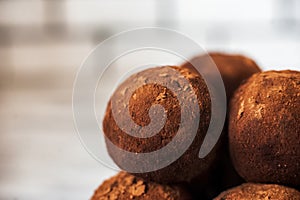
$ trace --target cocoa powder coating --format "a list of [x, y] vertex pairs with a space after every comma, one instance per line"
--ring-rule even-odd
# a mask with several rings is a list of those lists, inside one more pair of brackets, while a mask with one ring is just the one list
[[300, 187], [300, 72], [294, 71], [286, 70], [284, 71], [269, 71], [254, 75], [243, 84], [236, 92], [230, 104], [229, 139], [229, 144], [231, 156], [235, 168], [240, 175], [249, 182], [274, 183]]
[[103, 182], [95, 192], [91, 200], [128, 200], [132, 199], [137, 200], [190, 200], [192, 199], [188, 192], [182, 187], [178, 185], [162, 185], [157, 183], [151, 182], [147, 182], [140, 178], [138, 178], [125, 172], [120, 172], [115, 176]]
[[[152, 69], [148, 69], [144, 71], [133, 75], [123, 82], [121, 86], [115, 90], [114, 95], [118, 96], [125, 92], [119, 88], [128, 88], [138, 83], [143, 83], [144, 85], [136, 90], [131, 97], [128, 106], [131, 118], [137, 125], [144, 126], [150, 123], [149, 112], [150, 107], [155, 104], [159, 104], [163, 106], [167, 117], [165, 125], [159, 133], [149, 138], [141, 138], [133, 137], [125, 133], [118, 127], [112, 114], [111, 102], [108, 103], [105, 117], [103, 121], [103, 129], [106, 137], [106, 141], [109, 140], [115, 145], [124, 150], [137, 153], [136, 154], [154, 151], [163, 147], [169, 143], [176, 134], [180, 125], [181, 111], [185, 112], [185, 105], [181, 107], [176, 96], [167, 88], [158, 84], [152, 83], [147, 83], [147, 79], [153, 76]], [[166, 183], [172, 183], [188, 181], [195, 177], [205, 173], [213, 163], [216, 155], [214, 150], [202, 160], [198, 156], [199, 151], [209, 125], [211, 112], [211, 103], [208, 89], [204, 81], [200, 75], [185, 68], [167, 66], [158, 68], [161, 72], [160, 76], [164, 76], [167, 82], [175, 84], [182, 84], [177, 77], [168, 76], [165, 72], [170, 67], [178, 71], [189, 83], [197, 97], [196, 100], [199, 106], [200, 115], [200, 119], [195, 139], [185, 153], [179, 157], [176, 161], [166, 167], [152, 172], [136, 173], [135, 175], [140, 176], [147, 180], [149, 180]], [[107, 143], [108, 152], [112, 158], [120, 168], [124, 164], [135, 166], [136, 163], [126, 157], [126, 155], [118, 153], [113, 150], [112, 146]], [[186, 126], [183, 129], [182, 141], [186, 140], [184, 135], [190, 131], [190, 127]], [[194, 114], [192, 111], [185, 120], [194, 120]], [[150, 163], [146, 160], [140, 165], [155, 165], [155, 163]], [[190, 99], [191, 92], [187, 91], [185, 98]], [[182, 87], [181, 90], [187, 90], [187, 87]], [[178, 149], [173, 149], [175, 154]]]
[[230, 100], [234, 92], [242, 82], [248, 78], [252, 75], [261, 71], [257, 64], [252, 59], [242, 55], [235, 54], [217, 53], [212, 52], [206, 55], [201, 55], [194, 58], [189, 62], [184, 63], [182, 66], [183, 67], [189, 68], [195, 71], [195, 67], [198, 68], [203, 68], [205, 65], [206, 72], [204, 73], [214, 76], [212, 73], [210, 68], [214, 67], [213, 62], [217, 67], [224, 82], [227, 98], [228, 102]]
[[274, 184], [262, 184], [246, 183], [234, 188], [228, 190], [222, 193], [217, 197], [213, 200], [300, 200], [300, 192], [294, 189]]

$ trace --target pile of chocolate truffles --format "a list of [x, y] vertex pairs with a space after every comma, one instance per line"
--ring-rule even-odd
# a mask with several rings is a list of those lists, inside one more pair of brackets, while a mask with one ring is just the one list
[[[124, 165], [135, 168], [136, 163], [120, 152], [115, 150], [114, 146], [137, 155], [158, 150], [170, 143], [177, 133], [185, 107], [181, 105], [173, 91], [160, 84], [146, 81], [155, 77], [159, 69], [159, 76], [165, 77], [165, 81], [171, 83], [182, 84], [180, 78], [166, 73], [170, 69], [174, 70], [187, 80], [193, 91], [197, 98], [196, 103], [199, 107], [198, 111], [201, 117], [198, 123], [194, 140], [184, 153], [175, 161], [169, 165], [155, 171], [135, 173], [130, 173], [122, 171], [115, 176], [105, 181], [94, 193], [91, 200], [123, 200], [127, 199], [146, 200], [181, 200], [204, 199], [227, 200], [263, 200], [267, 199], [286, 200], [300, 200], [300, 72], [288, 70], [282, 71], [267, 71], [263, 72], [253, 60], [241, 55], [233, 55], [222, 53], [211, 53], [198, 56], [179, 66], [166, 66], [147, 69], [131, 76], [116, 89], [113, 96], [121, 101], [129, 98], [129, 102], [119, 103], [129, 111], [130, 119], [119, 117], [126, 124], [126, 120], [132, 120], [138, 125], [143, 127], [152, 122], [149, 113], [151, 107], [157, 103], [165, 108], [166, 121], [162, 129], [156, 134], [150, 137], [135, 137], [126, 133], [115, 121], [111, 99], [108, 104], [103, 123], [103, 127], [108, 153], [121, 170]], [[199, 151], [207, 132], [211, 118], [211, 102], [210, 93], [203, 77], [198, 71], [203, 67], [210, 70], [209, 65], [216, 65], [223, 80], [227, 97], [227, 115], [221, 136], [211, 152], [205, 158], [198, 158]], [[185, 140], [191, 128], [183, 125], [179, 139], [179, 143]], [[194, 113], [187, 113], [188, 121], [194, 121]], [[137, 84], [142, 86], [135, 89], [133, 93], [126, 94], [127, 89], [136, 88]], [[156, 165], [145, 160], [141, 167]], [[186, 99], [193, 98], [186, 94]]]

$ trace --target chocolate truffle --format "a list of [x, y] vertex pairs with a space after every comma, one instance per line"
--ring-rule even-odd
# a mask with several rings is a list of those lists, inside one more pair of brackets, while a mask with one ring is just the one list
[[261, 184], [247, 183], [231, 189], [222, 193], [217, 197], [213, 200], [300, 200], [300, 192], [294, 189], [274, 184]]
[[[213, 52], [206, 55], [201, 55], [194, 58], [189, 62], [184, 63], [182, 67], [191, 69], [196, 72], [195, 67], [202, 70], [205, 74], [214, 78], [217, 78], [214, 71], [210, 69], [216, 66], [211, 66], [215, 63], [215, 64], [218, 69], [223, 80], [227, 96], [227, 102], [229, 103], [231, 97], [234, 92], [242, 82], [251, 76], [252, 74], [260, 72], [261, 70], [253, 60], [247, 57], [241, 55], [220, 53], [213, 53]], [[210, 182], [214, 186], [210, 191], [209, 198], [213, 194], [217, 194], [229, 188], [239, 185], [245, 181], [238, 175], [236, 171], [232, 165], [229, 154], [228, 139], [228, 120], [227, 118], [224, 127], [223, 132], [220, 139], [221, 143], [221, 148], [218, 152], [218, 163], [215, 165], [217, 166], [212, 173], [214, 175], [210, 178]], [[194, 182], [193, 187], [195, 187], [197, 192], [203, 186], [197, 184], [197, 178], [192, 182]]]
[[[206, 173], [215, 160], [215, 148], [205, 158], [201, 159], [198, 156], [200, 148], [207, 131], [209, 125], [211, 113], [211, 103], [208, 89], [204, 81], [200, 75], [185, 68], [166, 66], [148, 69], [133, 75], [128, 78], [117, 88], [112, 97], [119, 101], [119, 105], [115, 105], [115, 110], [121, 110], [122, 106], [128, 110], [130, 118], [128, 119], [121, 114], [113, 115], [112, 108], [112, 101], [109, 101], [103, 123], [103, 128], [106, 138], [106, 143], [109, 154], [118, 166], [122, 169], [148, 180], [164, 183], [172, 183], [188, 181], [195, 177]], [[166, 119], [164, 124], [160, 131], [156, 134], [148, 138], [134, 137], [126, 133], [118, 125], [115, 119], [117, 115], [125, 125], [130, 124], [129, 120], [133, 120], [137, 124], [141, 126], [147, 126], [150, 122], [149, 111], [151, 106], [157, 104], [163, 106]], [[163, 148], [173, 142], [175, 136], [177, 137], [175, 146], [171, 149], [163, 149], [165, 154], [169, 156], [150, 161], [143, 158], [143, 153], [147, 153], [157, 151]], [[161, 162], [172, 158], [172, 156], [180, 154], [172, 163], [159, 169], [139, 172], [127, 170], [123, 167], [147, 169], [150, 166], [158, 165]], [[134, 156], [143, 160], [139, 163], [125, 153], [119, 151], [116, 147], [126, 151], [134, 153]], [[183, 153], [179, 153], [180, 145], [191, 139], [191, 143]], [[149, 80], [158, 79], [165, 84], [170, 84], [168, 88], [159, 83], [154, 83]], [[184, 96], [178, 97], [169, 87], [177, 88], [175, 92], [181, 91]], [[130, 94], [130, 89], [134, 88], [138, 85], [143, 85]], [[188, 102], [181, 105], [179, 101], [180, 98]], [[143, 130], [136, 133], [143, 136]], [[201, 120], [195, 118], [198, 114]], [[171, 74], [175, 71], [178, 75]], [[131, 99], [127, 103], [125, 99]], [[182, 79], [186, 80], [185, 84]], [[189, 110], [187, 106], [191, 106]], [[193, 138], [191, 134], [195, 134]], [[198, 111], [195, 107], [198, 106]]]
[[231, 157], [235, 168], [240, 175], [249, 182], [276, 183], [285, 185], [296, 186], [300, 186], [300, 72], [294, 71], [286, 70], [284, 71], [269, 71], [253, 75], [237, 90], [230, 104], [229, 135], [229, 144]]
[[[211, 58], [217, 67], [220, 73], [223, 80], [227, 96], [227, 100], [229, 101], [234, 92], [242, 82], [244, 80], [248, 78], [253, 74], [261, 71], [257, 64], [251, 59], [242, 55], [235, 54], [215, 53], [212, 52], [206, 55], [201, 55], [194, 58], [190, 61], [183, 64], [182, 67], [190, 68], [195, 71], [195, 67], [197, 68], [201, 68], [201, 66], [209, 65], [210, 66], [212, 65]], [[207, 70], [210, 68], [206, 66]], [[208, 74], [211, 72], [207, 72]]]
[[190, 200], [192, 199], [190, 195], [184, 187], [179, 185], [162, 185], [157, 183], [151, 182], [146, 182], [142, 179], [129, 174], [125, 172], [121, 172], [113, 177], [103, 182], [101, 186], [95, 191], [93, 196], [90, 200], [126, 200], [130, 199], [141, 200]]

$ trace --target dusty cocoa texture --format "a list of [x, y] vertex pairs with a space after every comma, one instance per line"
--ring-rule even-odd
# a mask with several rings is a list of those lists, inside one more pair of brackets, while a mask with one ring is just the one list
[[232, 161], [238, 173], [249, 182], [275, 183], [293, 186], [300, 186], [300, 72], [287, 70], [285, 71], [269, 71], [254, 75], [243, 84], [236, 92], [230, 104], [229, 139], [229, 144]]
[[213, 200], [300, 200], [300, 192], [294, 189], [274, 184], [261, 184], [248, 183], [244, 184], [241, 184], [243, 185], [231, 189], [222, 193], [217, 197]]
[[[103, 128], [106, 138], [110, 140], [115, 145], [127, 151], [138, 153], [151, 152], [161, 148], [168, 144], [176, 134], [180, 125], [181, 109], [185, 112], [185, 107], [181, 108], [176, 97], [170, 90], [160, 85], [151, 83], [147, 83], [147, 79], [152, 76], [152, 69], [148, 69], [140, 73], [134, 74], [123, 83], [128, 88], [139, 82], [146, 83], [143, 87], [138, 88], [131, 97], [129, 103], [129, 109], [131, 117], [136, 123], [142, 126], [146, 125], [150, 122], [148, 114], [150, 107], [154, 104], [160, 104], [165, 108], [167, 116], [166, 122], [162, 130], [155, 135], [149, 138], [135, 138], [123, 132], [117, 125], [112, 114], [111, 106], [111, 102], [109, 102], [103, 122]], [[199, 74], [194, 73], [188, 69], [176, 67], [172, 67], [188, 80], [197, 97], [201, 118], [196, 136], [193, 142], [186, 152], [178, 159], [170, 165], [164, 168], [152, 172], [135, 174], [149, 180], [166, 183], [172, 183], [188, 181], [195, 177], [204, 174], [213, 163], [216, 155], [214, 150], [202, 160], [198, 156], [199, 151], [209, 125], [211, 112], [211, 105], [209, 93], [206, 84]], [[137, 165], [122, 154], [117, 153], [112, 150], [111, 146], [107, 143], [107, 147], [110, 155], [113, 159], [121, 168], [123, 163]], [[165, 72], [170, 66], [160, 67], [161, 72], [160, 76], [166, 77], [168, 82], [172, 83], [181, 84], [176, 77], [170, 77]], [[119, 86], [113, 95], [121, 95], [125, 91], [120, 91]], [[188, 112], [188, 118], [183, 120], [193, 120], [194, 114]], [[146, 159], [143, 165], [155, 165], [155, 163], [149, 163]], [[190, 127], [183, 127], [186, 133], [190, 132]], [[185, 98], [190, 99], [190, 92]], [[181, 89], [186, 91], [186, 86]], [[182, 140], [186, 140], [183, 134]], [[172, 151], [176, 152], [176, 148]]]
[[139, 200], [190, 200], [192, 199], [190, 195], [183, 186], [176, 185], [162, 185], [157, 183], [151, 182], [146, 182], [142, 179], [129, 174], [125, 172], [121, 172], [113, 177], [103, 182], [95, 192], [91, 200], [128, 200], [132, 199]]
[[[252, 59], [245, 56], [236, 54], [216, 53], [212, 52], [207, 55], [201, 55], [194, 58], [189, 62], [184, 63], [182, 66], [183, 67], [189, 68], [195, 71], [194, 67], [198, 68], [206, 65], [211, 65], [211, 58], [217, 67], [223, 79], [228, 101], [230, 100], [234, 92], [242, 82], [248, 78], [252, 75], [261, 71], [257, 64]], [[211, 75], [209, 71], [206, 73]], [[209, 70], [209, 67], [206, 69]]]

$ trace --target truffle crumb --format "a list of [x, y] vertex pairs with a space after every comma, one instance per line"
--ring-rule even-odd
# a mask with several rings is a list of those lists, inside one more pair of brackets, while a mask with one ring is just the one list
[[178, 185], [174, 186], [168, 185], [162, 185], [157, 183], [151, 182], [147, 182], [142, 179], [129, 174], [125, 172], [121, 172], [113, 177], [103, 182], [103, 183], [95, 192], [91, 200], [126, 200], [130, 199], [141, 200], [190, 200], [192, 199], [188, 192], [182, 187]]

